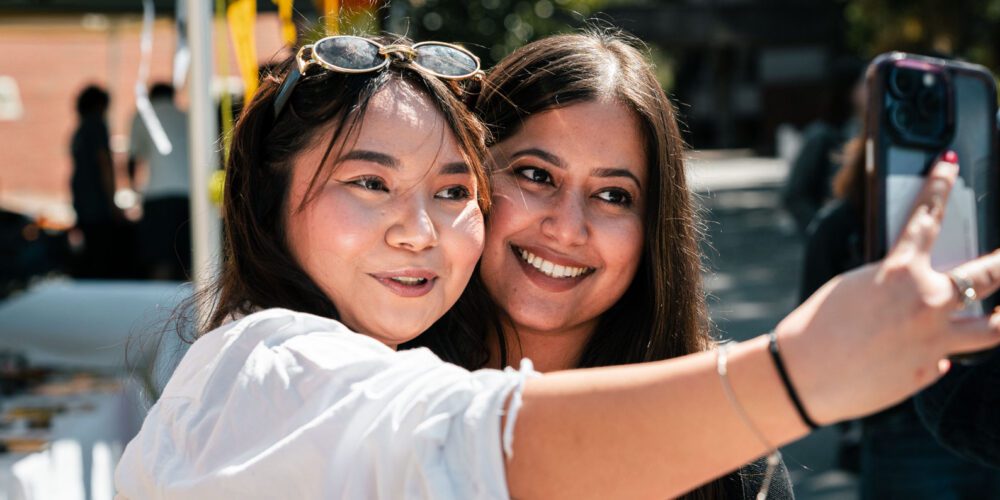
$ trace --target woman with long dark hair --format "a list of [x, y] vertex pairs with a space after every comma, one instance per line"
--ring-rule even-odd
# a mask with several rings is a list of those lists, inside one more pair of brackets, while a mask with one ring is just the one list
[[[466, 357], [448, 359], [471, 368], [485, 365], [499, 368], [529, 357], [541, 372], [668, 359], [714, 348], [701, 279], [700, 224], [685, 175], [683, 143], [672, 107], [635, 40], [607, 30], [551, 37], [527, 44], [501, 61], [487, 76], [475, 109], [490, 129], [494, 200], [479, 276], [468, 291], [496, 321], [486, 330], [479, 321], [464, 328], [470, 344]], [[763, 460], [688, 494], [690, 498], [754, 498], [765, 473], [767, 464]], [[791, 497], [791, 486], [783, 463], [769, 487], [773, 498]], [[439, 333], [433, 330], [413, 342], [431, 344]], [[461, 300], [453, 314], [461, 315], [472, 299]], [[452, 323], [438, 338], [455, 336]]]

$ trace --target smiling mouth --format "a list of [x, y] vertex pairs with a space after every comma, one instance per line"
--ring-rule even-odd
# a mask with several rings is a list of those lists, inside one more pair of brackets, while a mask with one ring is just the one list
[[404, 271], [400, 272], [380, 273], [371, 274], [371, 276], [384, 286], [397, 295], [404, 297], [419, 297], [425, 295], [431, 291], [437, 281], [437, 277], [434, 273], [426, 271]]
[[588, 275], [594, 272], [596, 268], [586, 267], [579, 267], [556, 264], [532, 253], [524, 249], [511, 245], [514, 254], [524, 263], [530, 266], [539, 272], [549, 277], [553, 278], [562, 279], [575, 278]]
[[428, 279], [426, 278], [404, 277], [392, 277], [387, 279], [389, 279], [405, 286], [419, 286], [427, 283]]

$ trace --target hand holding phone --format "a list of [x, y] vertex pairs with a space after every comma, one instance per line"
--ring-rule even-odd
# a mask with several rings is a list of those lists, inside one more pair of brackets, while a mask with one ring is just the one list
[[[959, 163], [960, 173], [946, 206], [945, 218], [931, 257], [934, 269], [946, 271], [959, 264], [1000, 247], [1000, 178], [997, 161], [997, 94], [993, 76], [983, 67], [966, 63], [898, 53], [880, 55], [869, 67], [866, 78], [869, 100], [866, 121], [866, 174], [867, 178], [866, 251], [868, 261], [881, 259], [898, 238], [927, 172], [942, 155], [951, 155], [947, 160]], [[977, 317], [998, 304], [995, 296], [974, 303], [959, 314]]]

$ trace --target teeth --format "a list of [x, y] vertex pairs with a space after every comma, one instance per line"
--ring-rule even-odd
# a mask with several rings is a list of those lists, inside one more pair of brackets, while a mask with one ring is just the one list
[[523, 249], [518, 249], [521, 259], [548, 276], [556, 278], [567, 278], [576, 277], [588, 271], [589, 268], [576, 267], [559, 265], [546, 260]]
[[411, 286], [421, 284], [427, 281], [425, 278], [407, 277], [393, 277], [389, 279], [391, 279], [402, 284]]

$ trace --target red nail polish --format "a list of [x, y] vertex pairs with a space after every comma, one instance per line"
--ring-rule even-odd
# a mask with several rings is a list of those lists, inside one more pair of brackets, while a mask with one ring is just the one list
[[951, 163], [958, 164], [958, 158], [957, 153], [952, 150], [949, 150], [942, 154], [941, 159], [946, 162]]

